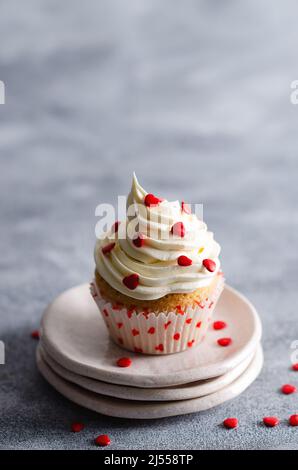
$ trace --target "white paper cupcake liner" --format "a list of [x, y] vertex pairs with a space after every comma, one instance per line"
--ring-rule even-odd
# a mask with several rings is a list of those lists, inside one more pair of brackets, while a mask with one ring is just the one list
[[118, 304], [112, 304], [101, 297], [99, 290], [94, 279], [89, 288], [91, 293], [103, 317], [111, 337], [119, 346], [132, 351], [147, 354], [168, 354], [180, 352], [198, 345], [205, 337], [217, 301], [223, 289], [224, 281], [221, 273], [217, 285], [210, 297], [203, 302], [197, 302], [196, 307], [188, 307], [183, 311], [177, 306], [176, 311], [170, 312], [161, 312], [157, 314], [149, 311], [137, 311], [134, 309], [128, 309], [122, 305]]

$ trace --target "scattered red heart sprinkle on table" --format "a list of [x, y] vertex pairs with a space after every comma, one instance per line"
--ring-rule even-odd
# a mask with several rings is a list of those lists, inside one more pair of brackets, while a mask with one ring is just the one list
[[216, 268], [216, 264], [213, 260], [209, 259], [204, 259], [203, 262], [203, 266], [210, 272], [214, 272]]
[[191, 209], [189, 205], [183, 201], [181, 203], [181, 207], [182, 211], [188, 214], [191, 214]]
[[31, 333], [31, 337], [34, 339], [38, 340], [40, 338], [40, 334], [39, 330], [33, 330]]
[[133, 327], [132, 331], [131, 331], [133, 336], [138, 336], [139, 334], [139, 330], [138, 330], [134, 328]]
[[213, 329], [215, 330], [219, 330], [223, 329], [227, 326], [225, 322], [223, 321], [215, 321], [213, 324]]
[[176, 222], [172, 227], [171, 229], [171, 233], [176, 236], [178, 236], [182, 238], [185, 236], [185, 227], [183, 223], [184, 222]]
[[181, 255], [180, 257], [179, 255], [177, 262], [178, 260], [178, 265], [183, 266], [188, 266], [192, 265], [192, 260], [186, 256], [185, 255]]
[[159, 344], [159, 345], [155, 347], [156, 352], [157, 351], [159, 351], [163, 352], [164, 350], [164, 348], [163, 344]]
[[117, 360], [117, 366], [120, 367], [124, 368], [128, 367], [132, 364], [132, 360], [130, 358], [126, 357], [122, 357]]
[[95, 440], [96, 445], [101, 446], [107, 446], [111, 443], [110, 439], [108, 435], [102, 434], [104, 435], [99, 435]]
[[119, 229], [120, 221], [115, 221], [115, 222], [112, 226], [112, 231], [115, 233], [117, 233]]
[[279, 419], [277, 417], [273, 416], [263, 417], [263, 423], [268, 427], [274, 427], [278, 425], [279, 423]]
[[139, 233], [137, 237], [133, 238], [132, 243], [133, 241], [133, 244], [138, 248], [142, 248], [140, 247], [144, 246], [145, 240], [143, 234]]
[[219, 346], [225, 347], [231, 344], [232, 340], [233, 339], [226, 337], [228, 338], [221, 338], [217, 340], [218, 345], [221, 345]]
[[296, 363], [292, 365], [292, 370], [297, 371], [298, 371], [298, 363]]
[[223, 423], [224, 427], [228, 429], [233, 429], [238, 427], [238, 419], [236, 418], [228, 418], [223, 421]]
[[175, 333], [173, 337], [173, 339], [177, 341], [178, 340], [180, 339], [180, 333]]
[[147, 207], [154, 207], [158, 205], [159, 203], [163, 201], [163, 199], [161, 199], [150, 193], [145, 196], [144, 202]]
[[75, 433], [82, 431], [84, 428], [84, 424], [79, 422], [74, 422], [73, 424], [72, 422], [71, 428], [72, 432], [76, 432]]
[[133, 290], [137, 288], [139, 284], [139, 275], [135, 273], [136, 274], [132, 274], [125, 277], [122, 282], [128, 289]]
[[291, 415], [289, 419], [289, 424], [292, 426], [298, 426], [298, 414], [293, 414], [295, 415]]
[[294, 385], [288, 384], [286, 384], [281, 387], [281, 391], [282, 393], [287, 395], [290, 394], [294, 393], [298, 390], [297, 389]]
[[150, 327], [147, 332], [149, 333], [147, 334], [154, 334], [155, 332], [155, 327]]

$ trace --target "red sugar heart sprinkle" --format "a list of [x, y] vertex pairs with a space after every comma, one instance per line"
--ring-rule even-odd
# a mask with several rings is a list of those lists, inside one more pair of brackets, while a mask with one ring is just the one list
[[132, 331], [131, 331], [133, 336], [138, 336], [139, 334], [139, 330], [138, 330], [134, 328], [133, 327]]
[[117, 233], [119, 229], [120, 221], [115, 221], [115, 222], [112, 226], [112, 232]]
[[186, 321], [186, 324], [190, 324], [192, 322], [192, 318], [188, 318]]
[[294, 393], [298, 390], [297, 389], [294, 385], [288, 384], [286, 384], [281, 387], [281, 391], [282, 393], [287, 395], [290, 394]]
[[293, 414], [295, 415], [291, 415], [289, 419], [289, 424], [292, 426], [298, 426], [298, 414]]
[[164, 348], [163, 344], [159, 344], [159, 345], [155, 347], [156, 352], [157, 351], [159, 351], [163, 352], [164, 350]]
[[292, 370], [297, 371], [298, 371], [298, 363], [296, 363], [292, 365]]
[[123, 305], [124, 304], [117, 303], [112, 305], [112, 309], [118, 311], [122, 309]]
[[150, 193], [145, 196], [144, 202], [147, 207], [153, 207], [157, 206], [163, 200], [157, 197]]
[[142, 248], [140, 247], [144, 246], [145, 241], [144, 237], [140, 232], [137, 237], [132, 240], [133, 244], [138, 248]]
[[274, 427], [278, 425], [279, 423], [279, 419], [277, 417], [273, 416], [263, 417], [263, 423], [268, 427]]
[[164, 328], [167, 329], [172, 322], [170, 321], [168, 321], [168, 322], [164, 324]]
[[147, 334], [154, 334], [155, 332], [155, 328], [154, 327], [150, 327], [147, 332], [149, 333]]
[[95, 440], [95, 444], [99, 446], [106, 446], [110, 445], [111, 442], [109, 436], [104, 434], [103, 435], [99, 435]]
[[201, 321], [197, 322], [196, 327], [196, 328], [200, 328], [200, 327], [202, 323]]
[[225, 347], [231, 344], [232, 340], [233, 339], [226, 337], [228, 338], [221, 338], [217, 340], [218, 345], [221, 345], [219, 346]]
[[142, 348], [134, 347], [134, 352], [138, 353], [142, 353], [143, 352]]
[[173, 339], [177, 341], [178, 340], [180, 339], [180, 333], [175, 333], [173, 337]]
[[124, 368], [128, 367], [132, 364], [132, 360], [130, 358], [126, 357], [122, 357], [117, 360], [117, 366], [120, 367]]
[[223, 421], [224, 428], [230, 429], [237, 428], [238, 426], [238, 419], [236, 418], [228, 418]]
[[137, 274], [132, 274], [125, 277], [122, 282], [128, 289], [133, 290], [137, 288], [139, 284], [139, 275]]
[[194, 339], [190, 341], [187, 343], [187, 344], [189, 348], [192, 347], [195, 341]]
[[191, 209], [189, 205], [183, 201], [182, 200], [181, 207], [182, 211], [188, 214], [191, 214]]
[[72, 432], [76, 432], [75, 433], [82, 431], [84, 428], [84, 424], [79, 422], [74, 422], [76, 423], [72, 423], [71, 428]]
[[135, 309], [135, 307], [131, 307], [127, 312], [127, 315], [129, 319], [131, 318], [133, 313]]
[[177, 313], [181, 315], [184, 315], [185, 313], [182, 309], [180, 305], [177, 305], [176, 308]]
[[123, 324], [124, 323], [121, 322], [117, 323], [117, 325], [118, 329], [122, 328]]
[[182, 238], [185, 236], [185, 227], [183, 223], [181, 222], [176, 222], [172, 227], [171, 229], [171, 233], [176, 236], [178, 236]]
[[40, 338], [40, 334], [39, 330], [35, 330], [31, 332], [31, 337], [34, 339], [38, 340]]
[[105, 309], [103, 309], [103, 312], [106, 317], [110, 316], [109, 315], [107, 310]]
[[219, 330], [223, 329], [227, 326], [225, 322], [223, 321], [215, 321], [213, 324], [213, 329], [215, 330]]
[[178, 260], [178, 265], [183, 266], [188, 266], [192, 265], [192, 260], [186, 256], [182, 255], [180, 257], [179, 255], [177, 262]]
[[102, 248], [102, 253], [105, 255], [109, 254], [113, 249], [115, 246], [115, 242], [112, 242], [107, 245], [103, 247]]
[[214, 272], [216, 268], [216, 264], [213, 260], [209, 259], [204, 259], [203, 262], [203, 266], [210, 272]]

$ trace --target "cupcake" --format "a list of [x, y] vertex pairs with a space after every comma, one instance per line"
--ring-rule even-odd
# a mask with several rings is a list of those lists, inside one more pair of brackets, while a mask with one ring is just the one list
[[194, 214], [186, 203], [177, 201], [171, 202], [146, 192], [140, 185], [134, 174], [130, 193], [127, 199], [127, 209], [126, 220], [115, 222], [107, 233], [97, 240], [94, 253], [96, 266], [94, 279], [91, 284], [91, 293], [102, 315], [111, 337], [116, 343], [126, 349], [145, 354], [166, 354], [179, 352], [196, 346], [204, 339], [217, 301], [222, 291], [224, 282], [219, 259], [220, 247], [213, 237], [213, 233], [208, 231], [206, 224]]

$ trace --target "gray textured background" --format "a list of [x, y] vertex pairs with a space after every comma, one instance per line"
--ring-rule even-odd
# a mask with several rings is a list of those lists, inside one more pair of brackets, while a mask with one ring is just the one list
[[[297, 130], [298, 108], [290, 103], [290, 82], [298, 78], [297, 57], [297, 2], [251, 1], [98, 0], [74, 1], [11, 0], [1, 3], [0, 26], [0, 79], [6, 83], [6, 104], [0, 107], [0, 192], [1, 234], [0, 238], [1, 298], [0, 338], [6, 342], [6, 366], [0, 366], [0, 439], [2, 448], [93, 449], [93, 436], [108, 431], [113, 442], [112, 448], [134, 449], [257, 448], [296, 445], [298, 438], [297, 429], [288, 427], [286, 418], [298, 410], [298, 394], [286, 397], [277, 392], [283, 382], [298, 383], [298, 375], [289, 370], [291, 341], [298, 339], [297, 286], [298, 269], [297, 256]], [[130, 422], [97, 415], [72, 404], [55, 392], [37, 373], [34, 358], [36, 343], [30, 337], [30, 331], [38, 325], [44, 307], [62, 290], [90, 279], [93, 268], [92, 254], [95, 222], [94, 209], [99, 202], [115, 202], [117, 194], [127, 194], [133, 169], [147, 189], [165, 197], [205, 203], [205, 220], [222, 246], [224, 270], [229, 283], [247, 295], [256, 306], [262, 318], [264, 329], [265, 367], [259, 379], [239, 398], [208, 412], [150, 422]], [[272, 412], [284, 420], [277, 429], [266, 429], [258, 422]], [[240, 428], [228, 433], [219, 424], [229, 415], [240, 417]], [[69, 432], [70, 423], [77, 419], [85, 421], [86, 430], [77, 436]]]

